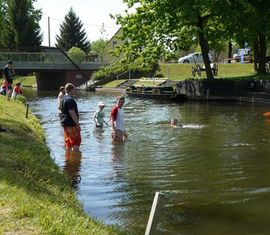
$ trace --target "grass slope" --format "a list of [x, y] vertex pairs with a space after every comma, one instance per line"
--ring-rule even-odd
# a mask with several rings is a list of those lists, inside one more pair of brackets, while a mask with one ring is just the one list
[[37, 84], [36, 83], [36, 76], [15, 76], [14, 79], [14, 86], [16, 83], [20, 83], [24, 85], [25, 86], [29, 86], [31, 87], [34, 86], [34, 88]]
[[70, 186], [69, 180], [60, 170], [53, 161], [45, 144], [44, 132], [39, 122], [35, 116], [30, 113], [29, 118], [25, 118], [26, 107], [18, 101], [12, 100], [8, 102], [4, 96], [0, 96], [0, 104], [1, 110], [0, 123], [0, 127], [6, 131], [0, 131], [0, 230], [0, 234], [103, 234], [119, 234], [116, 228], [104, 226], [100, 223], [88, 218], [76, 198], [75, 193]]
[[[218, 74], [217, 78], [236, 79], [245, 79], [249, 78], [254, 79], [270, 79], [270, 74], [259, 76], [254, 72], [254, 66], [255, 65], [251, 64], [231, 63], [233, 64], [218, 64]], [[160, 64], [161, 72], [165, 78], [166, 77], [167, 77], [171, 80], [179, 80], [190, 79], [194, 78], [191, 73], [192, 66], [194, 66], [194, 64]], [[206, 76], [205, 72], [202, 72], [202, 76], [200, 77], [196, 76], [195, 78], [205, 78]]]

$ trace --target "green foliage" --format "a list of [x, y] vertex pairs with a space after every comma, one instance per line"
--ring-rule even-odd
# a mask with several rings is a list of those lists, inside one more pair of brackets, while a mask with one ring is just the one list
[[56, 42], [57, 40], [56, 46], [68, 50], [73, 47], [77, 47], [84, 51], [84, 52], [88, 52], [90, 49], [90, 43], [87, 39], [87, 36], [85, 30], [83, 29], [83, 25], [80, 19], [76, 15], [72, 7], [69, 11], [65, 16], [64, 22], [60, 25], [60, 35], [56, 35]]
[[132, 77], [141, 77], [143, 76], [150, 77], [154, 76], [157, 71], [159, 70], [159, 64], [154, 62], [156, 61], [152, 61], [152, 63], [144, 63], [142, 58], [138, 58], [132, 63], [128, 63], [128, 62], [124, 60], [109, 66], [104, 67], [101, 69], [93, 73], [92, 78], [94, 80], [99, 80], [106, 77], [115, 77], [123, 73], [123, 77], [128, 77], [128, 72], [126, 71], [130, 71]]
[[100, 39], [97, 40], [92, 42], [91, 45], [91, 51], [98, 54], [100, 56], [101, 60], [101, 62], [103, 62], [103, 58], [105, 53], [106, 53], [106, 48], [108, 41], [108, 40], [100, 38]]
[[6, 29], [7, 34], [5, 39], [10, 41], [5, 43], [9, 46], [24, 47], [37, 47], [41, 45], [42, 37], [40, 30], [39, 21], [41, 18], [41, 11], [34, 9], [33, 4], [35, 0], [11, 0], [7, 2], [7, 17], [6, 21], [7, 31]]
[[85, 58], [85, 54], [84, 51], [77, 47], [72, 47], [70, 50], [69, 48], [68, 55], [75, 63], [79, 63], [83, 62]]
[[19, 95], [16, 97], [16, 100], [24, 104], [26, 104], [27, 100], [25, 96]]

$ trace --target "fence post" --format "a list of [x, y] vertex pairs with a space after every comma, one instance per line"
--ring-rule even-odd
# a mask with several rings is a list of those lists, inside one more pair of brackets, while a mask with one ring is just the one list
[[152, 205], [151, 211], [150, 214], [147, 225], [145, 233], [145, 235], [153, 235], [155, 232], [159, 217], [159, 216], [161, 209], [162, 204], [165, 198], [165, 195], [159, 192], [156, 192], [155, 195]]
[[29, 105], [28, 103], [26, 106], [26, 118], [28, 118]]

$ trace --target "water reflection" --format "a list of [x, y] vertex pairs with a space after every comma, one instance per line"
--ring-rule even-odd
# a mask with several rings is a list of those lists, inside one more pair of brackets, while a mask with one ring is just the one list
[[[270, 234], [270, 230], [268, 225], [270, 197], [270, 147], [270, 125], [266, 123], [262, 114], [265, 107], [236, 104], [205, 103], [201, 104], [195, 103], [178, 104], [136, 99], [127, 99], [125, 110], [125, 125], [129, 134], [129, 139], [126, 143], [112, 144], [110, 128], [96, 130], [91, 118], [96, 109], [98, 101], [103, 100], [108, 104], [105, 116], [109, 117], [109, 109], [114, 105], [115, 95], [105, 95], [88, 93], [78, 99], [82, 129], [82, 142], [81, 149], [83, 157], [81, 162], [80, 158], [68, 158], [64, 161], [64, 152], [63, 141], [59, 136], [62, 130], [57, 118], [56, 109], [52, 109], [57, 99], [48, 97], [32, 102], [46, 132], [47, 142], [59, 165], [71, 173], [74, 178], [81, 176], [82, 180], [77, 186], [79, 199], [82, 203], [86, 212], [108, 224], [113, 224], [117, 223], [135, 234], [143, 234], [148, 218], [155, 192], [160, 191], [166, 194], [167, 201], [158, 226], [159, 232], [163, 234], [205, 234], [209, 235], [224, 234], [236, 235], [241, 234]], [[169, 123], [171, 116], [183, 121], [183, 127], [176, 129], [170, 128], [164, 124]]]
[[78, 187], [78, 186], [81, 180], [80, 172], [81, 164], [81, 152], [79, 151], [66, 151], [65, 158], [65, 164], [63, 168], [64, 170], [64, 172], [66, 172], [71, 180], [72, 187], [76, 190], [80, 189]]

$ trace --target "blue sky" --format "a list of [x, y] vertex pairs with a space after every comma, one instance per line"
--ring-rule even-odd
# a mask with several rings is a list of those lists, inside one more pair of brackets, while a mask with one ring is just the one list
[[91, 42], [100, 38], [101, 35], [100, 32], [103, 22], [104, 23], [108, 40], [109, 40], [119, 28], [115, 23], [113, 19], [110, 18], [110, 14], [116, 14], [121, 13], [122, 15], [127, 7], [121, 0], [38, 0], [34, 3], [34, 7], [38, 9], [42, 9], [43, 14], [42, 18], [40, 22], [41, 30], [43, 34], [43, 46], [48, 46], [49, 42], [48, 37], [48, 17], [50, 17], [50, 38], [51, 46], [54, 46], [56, 41], [55, 38], [58, 33], [59, 35], [59, 26], [63, 21], [65, 16], [68, 12], [72, 6], [77, 16], [79, 17], [83, 24], [88, 37]]

